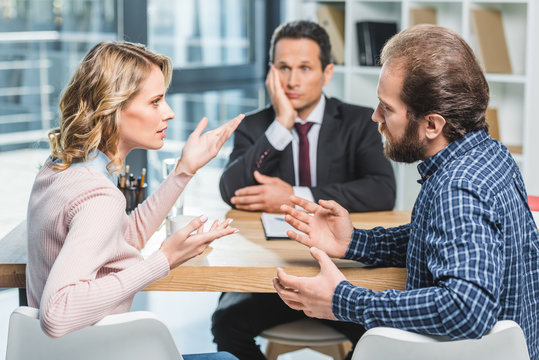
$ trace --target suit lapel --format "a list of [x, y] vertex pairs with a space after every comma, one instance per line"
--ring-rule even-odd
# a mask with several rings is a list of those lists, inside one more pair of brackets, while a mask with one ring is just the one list
[[295, 179], [293, 159], [292, 146], [290, 142], [285, 148], [281, 157], [280, 165], [281, 179], [293, 186], [295, 186]]
[[331, 140], [337, 135], [340, 123], [340, 117], [338, 103], [335, 99], [327, 99], [324, 111], [324, 115], [319, 134], [317, 149], [317, 186], [324, 185], [328, 183], [332, 155], [332, 146], [338, 146], [340, 143]]
[[[292, 149], [292, 145], [290, 144], [285, 147], [279, 161], [279, 174], [268, 174], [271, 176], [277, 176], [286, 182], [295, 187], [295, 179], [293, 159]], [[269, 109], [271, 111], [268, 111], [265, 117], [267, 124], [264, 124], [262, 131], [263, 133], [271, 124], [275, 118], [275, 113], [273, 108], [270, 104]]]

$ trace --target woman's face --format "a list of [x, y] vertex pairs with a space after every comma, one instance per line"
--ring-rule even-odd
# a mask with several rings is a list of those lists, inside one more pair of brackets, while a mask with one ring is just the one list
[[119, 152], [121, 157], [125, 158], [130, 151], [136, 148], [149, 149], [160, 149], [163, 145], [168, 121], [174, 118], [174, 113], [165, 100], [165, 92], [166, 90], [164, 77], [159, 67], [153, 65], [149, 74], [142, 84], [140, 90], [120, 113], [120, 133]]

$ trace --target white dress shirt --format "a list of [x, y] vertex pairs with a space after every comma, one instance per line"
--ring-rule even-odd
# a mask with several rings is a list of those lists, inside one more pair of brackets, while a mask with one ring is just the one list
[[[299, 184], [299, 137], [294, 126], [290, 131], [275, 119], [265, 132], [267, 138], [271, 145], [281, 152], [292, 141], [293, 162], [294, 164], [295, 184]], [[318, 103], [311, 113], [307, 117], [306, 121], [314, 123], [307, 135], [309, 142], [309, 154], [311, 177], [311, 186], [314, 187], [317, 185], [317, 145], [325, 108], [326, 100], [323, 94]], [[309, 187], [301, 186], [294, 186], [293, 189], [295, 195], [314, 202], [314, 198]], [[297, 123], [304, 123], [298, 116], [295, 121]]]

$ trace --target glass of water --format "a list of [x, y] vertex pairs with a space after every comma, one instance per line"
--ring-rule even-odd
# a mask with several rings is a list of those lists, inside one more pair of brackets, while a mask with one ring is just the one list
[[[171, 235], [170, 219], [174, 217], [179, 215], [183, 215], [184, 203], [184, 197], [185, 189], [173, 205], [167, 216], [166, 223], [166, 228], [167, 236]], [[167, 158], [162, 161], [162, 176], [164, 181], [169, 175], [169, 174], [173, 172], [176, 166], [178, 159], [176, 158]]]

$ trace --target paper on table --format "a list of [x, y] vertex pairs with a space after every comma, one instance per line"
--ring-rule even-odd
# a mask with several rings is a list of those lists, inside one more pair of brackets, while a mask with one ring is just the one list
[[294, 228], [284, 220], [285, 215], [281, 214], [275, 214], [263, 212], [261, 218], [266, 239], [269, 240], [275, 240], [279, 239], [283, 240], [287, 240], [290, 238], [286, 235], [287, 230], [292, 230], [300, 234], [304, 234], [304, 233]]

